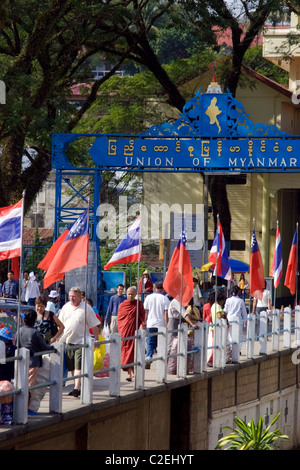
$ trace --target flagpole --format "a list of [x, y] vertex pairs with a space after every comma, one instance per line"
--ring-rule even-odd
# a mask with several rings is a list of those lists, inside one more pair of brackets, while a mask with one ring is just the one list
[[[275, 310], [276, 306], [276, 288], [274, 284], [274, 299], [273, 297], [274, 306], [273, 304], [274, 309], [272, 310]], [[276, 249], [276, 245], [277, 241], [276, 240], [276, 236], [275, 239], [275, 251]], [[279, 226], [279, 224], [278, 219], [277, 221], [277, 230]], [[275, 271], [273, 274], [273, 283], [274, 281], [274, 277]], [[274, 272], [276, 268], [276, 264], [274, 267]], [[276, 229], [276, 233], [277, 235], [277, 231]]]
[[25, 191], [25, 189], [22, 194], [22, 201], [21, 222], [21, 240], [20, 255], [20, 259], [19, 280], [19, 294], [18, 303], [17, 324], [17, 350], [19, 350], [19, 330], [20, 326], [21, 306], [22, 282], [22, 277], [23, 255], [23, 232], [24, 210]]
[[[19, 280], [19, 296], [18, 300], [17, 323], [17, 342], [16, 346], [17, 350], [17, 356], [19, 356], [20, 338], [20, 325], [21, 309], [21, 305], [22, 283], [22, 277], [23, 255], [23, 231], [24, 211], [25, 189], [22, 194], [22, 200], [21, 223], [21, 231], [20, 235], [21, 235], [20, 257]], [[18, 382], [17, 384], [19, 373], [19, 362], [17, 359], [16, 364], [16, 371], [15, 375], [16, 383], [16, 388], [18, 388]]]
[[295, 306], [298, 305], [298, 221], [296, 224], [296, 231], [297, 235], [296, 236], [297, 240], [296, 247], [297, 245], [296, 254], [296, 286], [295, 295], [296, 293], [295, 300]]
[[[218, 245], [219, 237], [217, 237], [217, 249], [216, 258], [215, 275], [215, 304], [217, 304], [217, 280], [218, 266], [218, 262], [220, 246], [219, 247]], [[217, 214], [217, 229], [216, 231], [218, 235], [219, 225], [219, 214]], [[219, 244], [220, 245], [220, 241]]]
[[[183, 307], [182, 305], [183, 293], [183, 271], [182, 267], [179, 266], [179, 268], [181, 272], [181, 276], [180, 291], [180, 312], [179, 321], [179, 325], [181, 325], [182, 315], [181, 315]], [[183, 214], [182, 232], [182, 235], [185, 231], [185, 211]], [[180, 257], [179, 258], [180, 260]], [[180, 264], [180, 261], [179, 262]]]
[[[255, 229], [255, 217], [253, 217], [252, 232], [253, 235], [253, 233]], [[250, 277], [249, 284], [250, 288], [249, 292], [249, 296], [251, 296], [250, 291], [251, 293], [251, 276], [252, 272], [251, 272], [250, 273]], [[249, 310], [251, 313], [251, 298], [249, 301]], [[252, 238], [252, 234], [251, 236], [250, 249], [251, 251]], [[250, 255], [250, 271], [251, 271], [251, 254]], [[254, 300], [252, 300], [252, 311], [253, 309]], [[252, 299], [254, 299], [254, 298], [252, 295]], [[253, 313], [254, 314], [255, 314], [254, 310]]]
[[138, 256], [137, 275], [137, 299], [136, 318], [136, 330], [138, 330], [139, 307], [140, 294], [139, 290], [140, 272], [141, 244], [142, 223], [142, 204], [140, 204], [140, 222], [139, 237], [138, 252]]
[[[87, 304], [87, 293], [88, 275], [88, 269], [89, 251], [89, 244], [88, 242], [87, 257], [87, 261], [85, 273], [85, 310], [84, 335], [84, 343], [86, 343], [86, 322]], [[88, 234], [89, 232], [89, 213], [90, 203], [88, 199], [88, 211], [87, 218]], [[94, 339], [97, 340], [98, 340], [98, 338]]]
[[[88, 239], [87, 252], [87, 261], [85, 273], [85, 295], [84, 316], [84, 336], [83, 340], [82, 361], [82, 366], [83, 368], [85, 364], [86, 352], [86, 347], [88, 347], [87, 343], [86, 330], [87, 330], [86, 326], [87, 306], [87, 293], [88, 275], [88, 271], [89, 249], [89, 241]], [[81, 401], [83, 404], [84, 397], [84, 393], [85, 381], [81, 379]], [[88, 208], [87, 217], [88, 237], [89, 235], [89, 213], [90, 203], [88, 198]], [[95, 337], [95, 341], [99, 340]]]

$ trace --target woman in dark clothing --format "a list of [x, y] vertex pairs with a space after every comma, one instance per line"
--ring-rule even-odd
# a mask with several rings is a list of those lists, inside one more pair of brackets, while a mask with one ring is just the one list
[[[26, 348], [30, 350], [29, 378], [29, 386], [35, 385], [39, 367], [42, 367], [42, 356], [34, 356], [34, 353], [43, 351], [52, 350], [55, 348], [49, 345], [45, 342], [41, 333], [34, 327], [37, 317], [37, 311], [29, 310], [24, 314], [22, 315], [24, 319], [24, 325], [20, 329], [20, 347]], [[29, 400], [28, 408], [30, 409], [30, 395]]]

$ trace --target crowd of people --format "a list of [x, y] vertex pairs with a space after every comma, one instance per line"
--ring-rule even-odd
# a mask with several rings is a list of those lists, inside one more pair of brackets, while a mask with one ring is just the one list
[[[14, 273], [10, 270], [7, 281], [1, 285], [2, 297], [17, 299], [20, 293], [22, 303], [33, 308], [23, 309], [22, 320], [19, 330], [19, 345], [30, 350], [29, 386], [35, 385], [41, 369], [46, 369], [48, 364], [47, 356], [33, 356], [37, 352], [54, 350], [57, 340], [69, 347], [65, 351], [65, 363], [66, 371], [74, 375], [74, 388], [68, 395], [79, 398], [81, 389], [81, 372], [82, 350], [81, 345], [87, 333], [98, 339], [102, 327], [108, 329], [110, 334], [119, 333], [123, 339], [121, 345], [121, 363], [127, 374], [126, 380], [130, 382], [134, 380], [134, 336], [137, 329], [141, 328], [147, 330], [145, 357], [145, 368], [150, 370], [157, 347], [157, 331], [160, 326], [167, 326], [168, 336], [167, 340], [168, 361], [168, 373], [176, 374], [176, 357], [179, 325], [184, 322], [190, 327], [188, 333], [188, 347], [192, 349], [194, 330], [199, 327], [198, 322], [205, 320], [211, 324], [209, 342], [213, 346], [214, 336], [214, 324], [218, 318], [224, 318], [228, 322], [238, 315], [244, 323], [248, 317], [243, 295], [248, 284], [243, 275], [238, 283], [233, 279], [230, 292], [228, 296], [220, 289], [211, 290], [204, 302], [198, 279], [194, 278], [194, 294], [187, 306], [182, 306], [178, 300], [172, 298], [164, 291], [163, 282], [158, 281], [153, 284], [147, 269], [138, 283], [138, 290], [134, 285], [126, 289], [123, 284], [116, 285], [116, 294], [111, 296], [102, 323], [100, 317], [91, 300], [85, 298], [85, 293], [78, 287], [70, 287], [67, 302], [64, 281], [59, 284], [58, 289], [43, 291], [35, 273], [25, 272], [20, 292], [18, 282], [14, 278]], [[14, 355], [15, 345], [11, 329], [0, 323], [0, 347], [4, 345], [7, 357]], [[12, 363], [0, 364], [0, 392], [12, 386], [13, 374]], [[271, 310], [271, 293], [265, 288], [262, 300], [253, 302], [253, 311], [258, 313], [263, 309]], [[8, 403], [6, 398], [0, 400], [2, 408], [2, 424], [11, 421], [12, 401]], [[29, 393], [28, 414], [35, 414], [40, 406], [34, 391]], [[208, 366], [213, 366], [213, 351], [208, 360]], [[189, 371], [193, 366], [192, 355], [189, 355]], [[230, 362], [230, 347], [226, 359]]]
[[[78, 287], [71, 287], [68, 293], [68, 302], [65, 298], [65, 291], [60, 287], [65, 285], [63, 280], [59, 286], [62, 292], [54, 289], [42, 290], [38, 283], [34, 273], [24, 273], [23, 285], [19, 292], [18, 282], [13, 279], [13, 272], [8, 272], [8, 287], [3, 284], [3, 296], [17, 300], [19, 295], [22, 305], [20, 323], [18, 330], [18, 339], [19, 347], [24, 347], [30, 351], [29, 373], [28, 382], [30, 387], [35, 385], [40, 375], [49, 374], [50, 360], [48, 355], [35, 355], [35, 353], [54, 350], [56, 341], [60, 341], [71, 348], [65, 348], [64, 358], [65, 362], [65, 374], [71, 373], [74, 377], [74, 388], [68, 395], [79, 398], [81, 387], [81, 375], [82, 344], [87, 334], [92, 335], [97, 341], [101, 330], [101, 319], [91, 299], [85, 299], [85, 292]], [[17, 342], [17, 338], [10, 327], [0, 322], [0, 349], [5, 357], [14, 356]], [[9, 392], [13, 389], [14, 369], [14, 362], [0, 363], [0, 392]], [[0, 424], [12, 424], [12, 406], [13, 398], [11, 394], [0, 398]], [[29, 392], [28, 405], [28, 414], [32, 415], [37, 413], [46, 389], [42, 393], [40, 389], [33, 389]], [[10, 315], [14, 313], [10, 311]]]
[[[245, 303], [245, 294], [250, 286], [242, 273], [238, 281], [233, 277], [228, 294], [226, 289], [218, 288], [209, 292], [205, 302], [203, 298], [198, 279], [194, 277], [194, 294], [187, 306], [183, 307], [178, 300], [170, 297], [163, 289], [163, 282], [158, 281], [153, 284], [147, 269], [143, 274], [138, 284], [138, 290], [134, 287], [128, 288], [125, 296], [125, 288], [122, 284], [117, 286], [117, 293], [110, 298], [105, 318], [105, 325], [111, 328], [111, 332], [119, 332], [123, 338], [133, 337], [137, 328], [147, 329], [145, 359], [145, 368], [150, 369], [157, 346], [157, 332], [159, 326], [166, 326], [168, 333], [168, 355], [174, 356], [177, 351], [177, 345], [178, 337], [177, 332], [179, 323], [186, 322], [189, 328], [189, 347], [193, 347], [193, 330], [198, 328], [197, 322], [205, 320], [211, 325], [209, 332], [209, 345], [213, 346], [214, 336], [214, 323], [220, 318], [226, 319], [228, 327], [228, 339], [230, 343], [230, 333], [229, 324], [236, 316], [240, 317], [241, 333], [243, 327], [246, 323], [248, 312]], [[127, 381], [132, 381], [134, 377], [134, 369], [132, 365], [134, 358], [134, 341], [130, 339], [122, 342], [121, 349], [121, 360], [122, 366], [129, 366], [125, 369], [128, 373]], [[254, 300], [252, 307], [252, 313], [258, 313], [263, 309], [267, 311], [271, 310], [271, 292], [265, 287], [262, 300]], [[168, 373], [176, 373], [176, 361], [174, 357], [168, 359]], [[227, 362], [232, 362], [231, 348], [227, 347]], [[213, 348], [208, 361], [208, 366], [213, 366]]]

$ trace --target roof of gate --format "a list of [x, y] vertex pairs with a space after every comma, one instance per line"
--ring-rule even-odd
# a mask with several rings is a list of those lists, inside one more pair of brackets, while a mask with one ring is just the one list
[[253, 123], [241, 102], [234, 98], [228, 90], [227, 93], [213, 92], [218, 89], [217, 84], [210, 88], [211, 92], [201, 93], [201, 88], [196, 92], [193, 98], [186, 103], [177, 120], [172, 123], [164, 123], [158, 126], [153, 126], [141, 135], [146, 136], [162, 136], [166, 137], [170, 136], [187, 137], [210, 137], [215, 138], [237, 137], [288, 136], [274, 125], [266, 125], [263, 123]]
[[68, 146], [80, 137], [96, 137], [96, 141], [88, 151], [95, 163], [99, 164], [95, 155], [103, 152], [103, 146], [104, 140], [98, 138], [144, 139], [163, 138], [189, 139], [198, 138], [214, 140], [225, 139], [239, 139], [243, 140], [255, 137], [260, 138], [285, 138], [291, 135], [281, 131], [276, 125], [267, 125], [263, 123], [253, 123], [241, 102], [234, 98], [230, 92], [223, 93], [216, 82], [212, 82], [206, 93], [201, 93], [201, 88], [197, 91], [192, 99], [187, 101], [177, 120], [171, 123], [167, 122], [160, 125], [151, 126], [147, 131], [137, 135], [119, 135], [89, 134], [85, 133], [79, 134], [72, 133], [60, 134], [53, 134], [52, 153], [52, 169], [72, 169], [76, 167], [69, 161], [67, 154]]

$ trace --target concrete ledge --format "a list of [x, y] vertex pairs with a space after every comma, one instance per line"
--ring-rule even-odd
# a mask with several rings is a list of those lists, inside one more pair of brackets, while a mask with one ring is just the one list
[[[36, 416], [29, 417], [29, 422], [25, 425], [14, 425], [0, 428], [0, 448], [4, 449], [13, 447], [16, 443], [20, 443], [23, 437], [33, 434], [42, 430], [52, 433], [51, 428], [59, 426], [67, 427], [87, 425], [90, 420], [93, 420], [93, 415], [106, 411], [110, 409], [114, 409], [114, 414], [118, 407], [141, 400], [150, 398], [156, 395], [172, 391], [179, 388], [186, 387], [198, 382], [235, 372], [248, 367], [276, 359], [280, 360], [281, 358], [292, 354], [298, 348], [291, 348], [264, 355], [258, 356], [250, 360], [243, 358], [240, 363], [234, 364], [228, 364], [223, 370], [210, 369], [201, 374], [190, 375], [183, 379], [178, 378], [175, 376], [168, 376], [169, 381], [165, 383], [156, 383], [156, 372], [154, 367], [147, 372], [146, 383], [150, 385], [143, 390], [136, 390], [128, 388], [128, 383], [122, 381], [121, 396], [117, 397], [110, 397], [104, 390], [104, 382], [100, 379], [95, 380], [95, 400], [93, 404], [87, 405], [82, 405], [79, 400], [67, 396], [68, 390], [64, 390], [64, 411], [60, 414], [50, 414], [42, 411]], [[48, 398], [47, 394], [43, 401], [46, 403]], [[41, 409], [46, 410], [46, 404]]]

